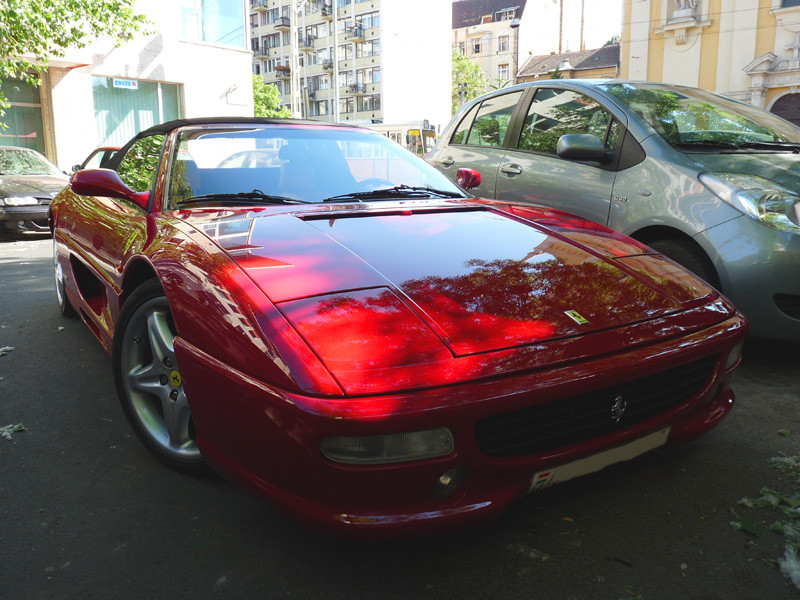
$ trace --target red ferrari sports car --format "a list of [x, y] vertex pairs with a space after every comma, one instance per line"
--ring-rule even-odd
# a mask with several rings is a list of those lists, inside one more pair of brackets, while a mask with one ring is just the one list
[[[429, 165], [380, 134], [360, 128], [299, 121], [229, 118], [173, 121], [141, 132], [115, 155], [108, 169], [78, 171], [51, 206], [56, 291], [61, 312], [79, 315], [110, 354], [122, 409], [142, 443], [163, 462], [187, 472], [211, 467], [321, 531], [352, 537], [414, 536], [456, 528], [491, 517], [525, 494], [657, 448], [695, 438], [720, 422], [735, 402], [730, 386], [748, 328], [745, 318], [714, 289], [651, 249], [606, 228], [559, 211], [472, 198]], [[255, 151], [270, 159], [242, 166], [235, 158]], [[462, 182], [473, 185], [480, 174], [464, 172]]]

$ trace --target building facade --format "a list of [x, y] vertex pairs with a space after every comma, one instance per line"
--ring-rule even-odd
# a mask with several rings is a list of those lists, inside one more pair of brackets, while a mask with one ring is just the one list
[[556, 53], [529, 57], [523, 65], [517, 76], [517, 82], [525, 82], [556, 77], [564, 79], [611, 78], [618, 78], [620, 74], [620, 44], [611, 44], [601, 48], [572, 52]]
[[245, 0], [182, 0], [178, 2], [159, 2], [155, 0], [139, 0], [135, 8], [152, 21], [152, 35], [140, 35], [117, 46], [117, 40], [101, 40], [83, 49], [71, 51], [64, 57], [51, 59], [38, 89], [12, 79], [0, 82], [4, 93], [12, 104], [3, 120], [9, 128], [0, 132], [1, 144], [31, 147], [43, 153], [65, 171], [82, 160], [97, 146], [119, 146], [144, 128], [175, 118], [220, 115], [253, 115], [251, 65], [251, 55], [247, 42]]
[[688, 85], [711, 90], [774, 112], [800, 124], [800, 0], [625, 0], [624, 6], [621, 65], [622, 77]]
[[520, 32], [524, 19], [526, 0], [517, 0], [513, 2], [506, 0], [462, 0], [452, 3], [452, 47], [460, 54], [465, 56], [480, 67], [487, 81], [487, 90], [512, 82], [519, 68], [520, 44]]
[[253, 72], [279, 89], [283, 105], [292, 110], [292, 116], [324, 121], [364, 124], [430, 120], [443, 126], [449, 118], [449, 7], [444, 3], [419, 0], [250, 0], [250, 40], [253, 53]]

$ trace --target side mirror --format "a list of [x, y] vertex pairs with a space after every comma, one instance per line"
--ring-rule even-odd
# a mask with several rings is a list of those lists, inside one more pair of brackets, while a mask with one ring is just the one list
[[74, 193], [86, 196], [102, 196], [131, 201], [138, 206], [146, 210], [149, 204], [150, 192], [136, 192], [127, 186], [119, 177], [116, 171], [108, 169], [92, 169], [90, 170], [83, 170], [73, 173], [70, 178], [70, 187]]
[[457, 172], [456, 182], [461, 187], [466, 190], [479, 186], [482, 180], [480, 174], [477, 170], [470, 168], [460, 168]]
[[605, 145], [598, 136], [590, 134], [565, 134], [560, 137], [557, 144], [557, 153], [560, 157], [568, 160], [585, 161], [594, 161], [601, 162], [605, 160], [607, 156]]
[[82, 165], [80, 164], [76, 164], [71, 167], [72, 172], [77, 172], [81, 170], [82, 169]]

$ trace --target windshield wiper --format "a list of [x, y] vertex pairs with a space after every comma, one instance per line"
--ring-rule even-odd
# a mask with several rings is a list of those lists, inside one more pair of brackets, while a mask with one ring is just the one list
[[389, 188], [385, 188], [367, 191], [348, 193], [335, 196], [323, 200], [323, 202], [335, 202], [351, 200], [358, 201], [370, 199], [380, 199], [385, 198], [389, 199], [400, 198], [434, 197], [441, 198], [463, 198], [464, 194], [443, 190], [439, 190], [428, 187], [419, 187], [403, 185], [400, 185]]
[[257, 189], [250, 192], [228, 193], [215, 193], [196, 196], [185, 199], [179, 202], [181, 206], [192, 204], [210, 202], [217, 202], [235, 204], [307, 204], [312, 202], [278, 195], [267, 194]]
[[794, 153], [800, 152], [800, 143], [784, 142], [749, 141], [751, 142], [743, 142], [738, 144], [739, 148], [754, 149], [777, 150], [782, 150], [796, 152]]
[[704, 148], [713, 149], [731, 149], [735, 150], [740, 148], [740, 145], [732, 142], [726, 141], [697, 140], [693, 141], [682, 141], [675, 144], [678, 147]]
[[677, 142], [676, 147], [717, 149], [727, 149], [736, 150], [751, 149], [774, 150], [779, 150], [795, 152], [800, 152], [800, 143], [782, 142], [750, 141], [737, 142], [731, 141], [696, 140], [692, 141]]

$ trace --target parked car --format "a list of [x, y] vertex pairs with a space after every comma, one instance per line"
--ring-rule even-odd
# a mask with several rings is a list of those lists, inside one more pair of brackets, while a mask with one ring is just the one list
[[512, 87], [488, 94], [465, 105], [448, 125], [428, 160], [453, 179], [458, 168], [471, 167], [481, 172], [482, 184], [474, 192], [485, 197], [556, 207], [616, 229], [666, 254], [721, 290], [751, 319], [754, 336], [799, 341], [800, 333], [800, 129], [771, 113], [699, 89], [661, 84], [610, 80], [550, 80]]
[[[51, 206], [57, 300], [63, 314], [78, 313], [110, 354], [121, 407], [142, 443], [157, 457], [177, 470], [196, 471], [208, 465], [318, 529], [345, 536], [419, 535], [462, 526], [493, 516], [525, 493], [630, 458], [661, 445], [687, 441], [714, 427], [731, 409], [734, 399], [730, 386], [747, 330], [747, 320], [713, 288], [647, 247], [606, 228], [556, 210], [472, 198], [429, 165], [376, 131], [314, 122], [227, 118], [174, 121], [142, 132], [118, 152], [109, 169], [79, 171]], [[219, 166], [232, 153], [258, 147], [279, 147], [276, 166], [245, 168]]]
[[39, 153], [31, 149], [12, 146], [0, 146], [0, 229], [19, 230], [48, 231], [48, 207], [53, 198], [68, 182], [68, 177]]
[[86, 169], [102, 168], [106, 167], [108, 163], [113, 156], [120, 148], [117, 146], [103, 146], [95, 149], [86, 157], [82, 163], [74, 165], [71, 170], [75, 172]]

